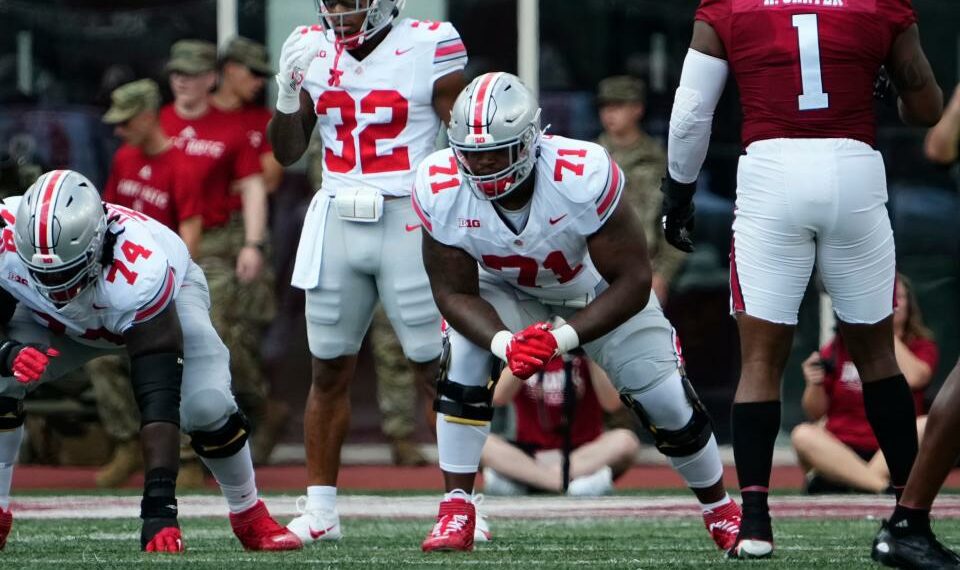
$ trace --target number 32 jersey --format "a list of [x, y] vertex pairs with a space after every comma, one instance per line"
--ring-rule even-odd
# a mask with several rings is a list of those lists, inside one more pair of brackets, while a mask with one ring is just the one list
[[742, 139], [744, 147], [755, 141], [776, 138], [850, 138], [875, 146], [876, 129], [872, 94], [874, 81], [897, 36], [917, 21], [910, 0], [702, 0], [694, 18], [710, 24], [722, 41], [730, 67], [737, 81], [743, 113]]
[[581, 306], [589, 302], [607, 286], [591, 261], [586, 240], [601, 228], [616, 208], [624, 188], [624, 174], [602, 147], [593, 143], [556, 136], [544, 136], [534, 172], [535, 182], [528, 220], [521, 232], [516, 234], [501, 220], [492, 202], [477, 198], [461, 177], [451, 149], [440, 150], [431, 155], [419, 166], [413, 198], [413, 206], [425, 230], [438, 242], [464, 250], [477, 260], [482, 270], [545, 302]]
[[[433, 107], [433, 89], [435, 81], [446, 75], [463, 69], [467, 61], [467, 52], [455, 28], [449, 23], [405, 19], [395, 23], [380, 44], [359, 62], [347, 50], [340, 53], [323, 32], [314, 30], [308, 33], [317, 35], [318, 54], [308, 69], [303, 86], [313, 101], [323, 148], [322, 190], [331, 196], [339, 189], [361, 186], [374, 187], [386, 196], [408, 196], [412, 186], [417, 165], [433, 150], [440, 123]], [[340, 78], [337, 86], [333, 80], [334, 74]]]
[[0, 202], [0, 213], [6, 225], [2, 230], [3, 250], [0, 254], [0, 286], [31, 311], [34, 320], [57, 334], [65, 334], [84, 344], [102, 348], [116, 348], [124, 343], [122, 335], [130, 327], [153, 318], [176, 298], [190, 262], [186, 247], [177, 235], [162, 224], [138, 212], [107, 203], [108, 231], [118, 235], [114, 247], [112, 265], [104, 268], [98, 280], [70, 303], [59, 308], [38, 293], [26, 266], [16, 252], [12, 226], [20, 199], [19, 195]]

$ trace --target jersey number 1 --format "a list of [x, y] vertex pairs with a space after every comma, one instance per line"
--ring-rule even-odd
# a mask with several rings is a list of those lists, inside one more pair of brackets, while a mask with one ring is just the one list
[[792, 26], [798, 30], [799, 57], [801, 72], [802, 94], [798, 96], [799, 111], [824, 109], [829, 107], [829, 95], [823, 91], [821, 67], [818, 22], [816, 14], [794, 14], [792, 18]]

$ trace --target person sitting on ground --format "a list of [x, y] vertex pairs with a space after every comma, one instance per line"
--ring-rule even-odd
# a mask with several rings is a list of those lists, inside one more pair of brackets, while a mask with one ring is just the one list
[[[859, 374], [838, 334], [818, 352], [814, 352], [802, 364], [806, 386], [802, 399], [802, 407], [812, 422], [799, 424], [792, 432], [792, 443], [801, 464], [808, 473], [807, 493], [862, 491], [878, 493], [890, 490], [890, 477], [886, 462], [867, 419]], [[924, 324], [912, 285], [905, 276], [898, 274], [896, 286], [896, 305], [894, 309], [894, 342], [897, 362], [913, 392], [917, 414], [918, 437], [922, 438], [927, 416], [922, 416], [924, 391], [930, 381], [937, 364], [938, 349], [931, 332]]]
[[492, 495], [518, 495], [534, 491], [558, 493], [563, 491], [564, 393], [567, 366], [577, 395], [569, 428], [570, 448], [568, 494], [574, 496], [597, 496], [612, 492], [614, 480], [632, 466], [640, 442], [632, 430], [619, 428], [604, 432], [603, 413], [617, 411], [622, 405], [618, 392], [604, 372], [581, 352], [552, 360], [543, 373], [537, 374], [524, 381], [511, 374], [509, 368], [505, 368], [496, 386], [493, 397], [493, 406], [505, 406], [512, 402], [516, 412], [516, 437], [514, 442], [494, 434], [489, 435], [481, 454], [485, 493]]

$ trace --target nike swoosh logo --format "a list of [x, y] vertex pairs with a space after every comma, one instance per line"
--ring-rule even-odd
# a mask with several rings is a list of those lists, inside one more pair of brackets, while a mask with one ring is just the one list
[[567, 217], [567, 213], [557, 218], [551, 218], [549, 219], [549, 223], [550, 225], [554, 225], [562, 220], [566, 217]]
[[412, 225], [406, 224], [405, 228], [407, 232], [412, 232], [422, 227], [422, 224], [418, 224]]
[[326, 534], [333, 529], [337, 525], [332, 525], [325, 530], [315, 531], [311, 528], [309, 530], [312, 539], [317, 539], [321, 537]]
[[399, 56], [404, 54], [412, 50], [413, 48], [412, 46], [408, 48], [403, 50], [397, 49], [395, 51], [395, 55]]

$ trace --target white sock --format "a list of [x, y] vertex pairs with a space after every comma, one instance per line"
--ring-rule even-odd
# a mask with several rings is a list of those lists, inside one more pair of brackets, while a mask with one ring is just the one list
[[201, 457], [201, 459], [210, 470], [219, 484], [222, 493], [227, 502], [229, 510], [233, 513], [237, 513], [247, 510], [256, 504], [258, 497], [255, 480], [255, 476], [250, 453], [249, 442], [234, 455], [224, 458], [211, 458]]
[[13, 470], [24, 431], [22, 425], [13, 430], [0, 432], [0, 508], [5, 511], [9, 509]]
[[335, 510], [336, 504], [337, 486], [307, 486], [307, 510]]
[[446, 421], [444, 414], [438, 413], [436, 422], [439, 460], [439, 465], [442, 470], [451, 473], [466, 474], [478, 472], [481, 453], [490, 430], [489, 422], [483, 426], [468, 425]]
[[725, 493], [723, 498], [717, 502], [709, 503], [702, 503], [701, 506], [704, 513], [710, 511], [715, 510], [725, 505], [731, 501], [731, 499], [728, 494]]

